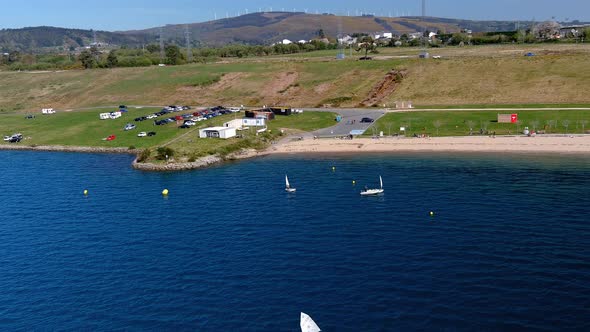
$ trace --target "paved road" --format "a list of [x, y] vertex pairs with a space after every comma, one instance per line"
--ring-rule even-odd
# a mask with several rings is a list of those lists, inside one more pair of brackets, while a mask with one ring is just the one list
[[374, 123], [362, 123], [360, 119], [367, 117], [376, 121], [386, 113], [384, 110], [366, 109], [303, 109], [306, 111], [310, 111], [331, 112], [336, 113], [342, 116], [342, 120], [331, 127], [322, 129], [309, 133], [305, 136], [310, 137], [315, 136], [322, 137], [345, 136], [349, 135], [352, 130], [368, 130]]

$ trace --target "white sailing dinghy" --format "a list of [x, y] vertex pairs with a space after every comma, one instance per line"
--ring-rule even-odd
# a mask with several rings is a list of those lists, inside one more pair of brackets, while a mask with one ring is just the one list
[[380, 175], [380, 188], [378, 189], [366, 189], [360, 192], [362, 193], [359, 193], [363, 196], [373, 196], [381, 194], [384, 192], [383, 185], [382, 177]]
[[296, 188], [292, 188], [290, 185], [287, 175], [285, 175], [285, 179], [286, 185], [285, 191], [289, 193], [293, 193], [296, 192]]
[[321, 330], [318, 326], [313, 320], [310, 316], [302, 312], [301, 313], [300, 326], [302, 332], [320, 332]]

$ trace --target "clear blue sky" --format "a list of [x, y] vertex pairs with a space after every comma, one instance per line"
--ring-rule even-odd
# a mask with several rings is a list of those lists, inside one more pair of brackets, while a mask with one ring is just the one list
[[[289, 11], [328, 12], [344, 15], [362, 13], [374, 13], [381, 16], [412, 15], [420, 15], [421, 0], [373, 0], [369, 1], [351, 0], [326, 1], [312, 0], [189, 0], [89, 0], [20, 0], [14, 1], [2, 0], [0, 15], [0, 28], [16, 28], [41, 25], [114, 31], [119, 30], [141, 29], [169, 24], [175, 24], [199, 22], [232, 16], [260, 10], [269, 11]], [[427, 0], [427, 16], [473, 19], [516, 20], [532, 20], [543, 21], [554, 17], [558, 20], [573, 19], [590, 22], [590, 0]]]

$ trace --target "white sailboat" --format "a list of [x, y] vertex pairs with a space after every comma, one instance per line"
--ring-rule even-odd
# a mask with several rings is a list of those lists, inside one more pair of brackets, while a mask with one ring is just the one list
[[296, 192], [296, 188], [292, 188], [290, 185], [287, 175], [285, 175], [285, 180], [286, 184], [285, 191], [289, 193], [293, 193]]
[[321, 330], [318, 326], [313, 320], [310, 316], [302, 312], [301, 313], [300, 326], [302, 332], [320, 332]]
[[383, 185], [382, 177], [380, 176], [379, 175], [380, 181], [380, 188], [378, 189], [368, 189], [368, 188], [360, 192], [362, 193], [359, 193], [363, 196], [372, 196], [381, 194], [384, 192]]

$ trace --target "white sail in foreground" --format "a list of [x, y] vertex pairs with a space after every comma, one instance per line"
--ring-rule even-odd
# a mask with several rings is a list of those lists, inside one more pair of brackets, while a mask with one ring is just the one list
[[289, 192], [290, 193], [296, 192], [296, 188], [291, 188], [287, 175], [285, 175], [285, 179], [286, 185], [285, 191]]
[[372, 196], [381, 194], [384, 192], [383, 185], [382, 177], [380, 175], [380, 188], [378, 189], [368, 189], [368, 188], [360, 192], [362, 193], [359, 193], [363, 196]]
[[321, 330], [318, 326], [313, 320], [310, 316], [302, 312], [301, 313], [301, 318], [300, 323], [301, 331], [304, 332], [320, 332]]

